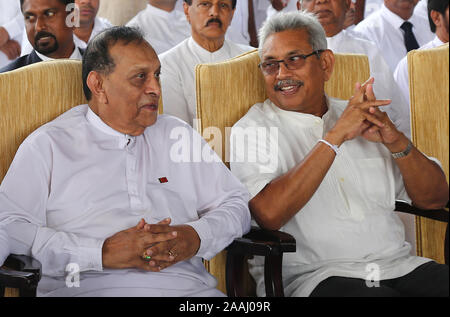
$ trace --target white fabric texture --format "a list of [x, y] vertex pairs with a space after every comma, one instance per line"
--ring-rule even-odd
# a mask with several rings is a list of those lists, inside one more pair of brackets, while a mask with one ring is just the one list
[[194, 39], [190, 37], [172, 49], [159, 56], [161, 63], [161, 80], [162, 94], [164, 113], [172, 115], [177, 117], [192, 125], [196, 109], [196, 95], [195, 68], [196, 64], [219, 62], [232, 58], [255, 48], [238, 44], [225, 40], [223, 46], [218, 50], [211, 53], [196, 43]]
[[191, 32], [191, 27], [186, 18], [185, 13], [175, 9], [171, 12], [168, 12], [148, 4], [146, 8], [140, 12], [125, 25], [129, 26], [138, 27], [144, 32], [145, 38], [151, 45], [158, 55], [169, 50], [190, 36]]
[[[402, 58], [407, 55], [407, 51], [404, 42], [404, 32], [400, 27], [405, 21], [397, 15], [392, 12], [383, 4], [380, 9], [362, 21], [354, 28], [355, 32], [362, 34], [366, 38], [375, 43], [393, 73], [397, 65]], [[413, 32], [420, 47], [421, 46], [432, 40], [434, 36], [430, 29], [428, 20], [419, 15], [413, 14], [409, 20], [413, 25]]]
[[[297, 252], [284, 254], [283, 259], [283, 280], [286, 296], [308, 296], [320, 282], [330, 276], [345, 276], [366, 279], [370, 272], [365, 270], [372, 265], [376, 265], [380, 272], [380, 279], [387, 279], [402, 276], [429, 260], [409, 255], [410, 246], [405, 240], [403, 223], [393, 211], [396, 199], [411, 201], [406, 193], [400, 172], [390, 153], [383, 145], [357, 138], [340, 145], [340, 151], [319, 187], [307, 204], [280, 229], [294, 236], [296, 240]], [[347, 105], [347, 101], [328, 98], [328, 110], [322, 118], [307, 114], [283, 110], [274, 105], [270, 100], [254, 105], [244, 117], [233, 126], [231, 136], [231, 170], [247, 187], [252, 198], [258, 193], [272, 180], [283, 175], [299, 164], [317, 143], [333, 126]], [[262, 296], [265, 292], [264, 285], [263, 259], [257, 258], [250, 261], [252, 274], [257, 282], [257, 293]], [[278, 128], [278, 137], [266, 132], [266, 137], [248, 137], [247, 142], [236, 142], [240, 127], [249, 133], [256, 127], [261, 129]], [[259, 159], [253, 162], [248, 159], [255, 151]], [[274, 159], [267, 153], [277, 153], [277, 162], [273, 165]]]
[[[201, 258], [209, 259], [226, 247], [235, 238], [247, 232], [250, 226], [250, 216], [247, 204], [249, 194], [198, 134], [182, 121], [166, 115], [159, 116], [155, 124], [147, 128], [142, 135], [135, 137], [122, 134], [108, 127], [86, 104], [73, 108], [56, 119], [33, 132], [21, 145], [0, 187], [0, 221], [4, 223], [11, 240], [11, 252], [30, 255], [42, 263], [43, 276], [38, 288], [38, 296], [95, 296], [117, 294], [124, 296], [193, 296], [198, 292], [209, 292], [212, 296], [217, 295], [215, 278], [207, 272]], [[136, 269], [122, 270], [102, 269], [102, 247], [105, 239], [120, 231], [133, 227], [143, 218], [148, 223], [156, 223], [168, 217], [172, 219], [172, 225], [185, 224], [193, 226], [202, 241], [197, 255], [189, 260], [178, 263], [158, 273], [146, 272]], [[66, 270], [69, 263], [75, 263], [80, 271], [80, 287], [66, 288]], [[195, 159], [194, 145], [200, 146], [211, 160]], [[165, 177], [167, 182], [159, 181]]]

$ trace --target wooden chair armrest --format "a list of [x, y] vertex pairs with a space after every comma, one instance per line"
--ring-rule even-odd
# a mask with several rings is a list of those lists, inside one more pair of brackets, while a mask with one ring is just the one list
[[402, 201], [396, 201], [395, 208], [396, 211], [412, 214], [423, 217], [439, 221], [448, 223], [449, 221], [449, 213], [448, 208], [449, 204], [447, 202], [447, 206], [446, 209], [428, 210], [421, 209]]
[[265, 280], [266, 296], [271, 297], [275, 296], [280, 297], [284, 296], [284, 291], [282, 281], [282, 261], [283, 253], [288, 252], [296, 252], [296, 243], [294, 238], [290, 235], [286, 233], [278, 231], [269, 231], [256, 227], [252, 227], [249, 233], [243, 237], [234, 240], [227, 248], [227, 262], [226, 266], [227, 276], [227, 290], [228, 296], [235, 297], [241, 297], [246, 295], [242, 282], [244, 279], [244, 270], [247, 258], [250, 258], [256, 255], [265, 257]]
[[0, 270], [0, 290], [1, 288], [0, 296], [3, 296], [5, 287], [10, 288], [18, 288], [20, 292], [20, 296], [35, 296], [38, 283], [41, 277], [41, 263], [35, 259], [22, 255], [11, 255], [6, 260], [3, 267]]

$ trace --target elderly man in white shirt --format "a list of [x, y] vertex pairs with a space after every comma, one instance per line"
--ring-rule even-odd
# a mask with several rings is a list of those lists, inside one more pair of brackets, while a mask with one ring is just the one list
[[427, 20], [413, 12], [418, 0], [384, 0], [384, 3], [380, 9], [359, 23], [354, 29], [354, 31], [360, 33], [368, 39], [376, 44], [393, 73], [400, 60], [406, 55], [409, 50], [417, 48], [425, 44], [433, 39], [433, 34], [429, 29]]
[[74, 41], [77, 46], [83, 49], [87, 47], [88, 42], [92, 39], [99, 33], [105, 29], [111, 27], [112, 25], [107, 19], [99, 17], [97, 15], [100, 3], [100, 0], [75, 0], [75, 4], [77, 5], [79, 14], [79, 26], [74, 29]]
[[393, 100], [389, 106], [384, 108], [398, 129], [404, 133], [407, 137], [411, 137], [410, 126], [410, 111], [406, 102], [398, 92], [399, 88], [396, 84], [388, 65], [374, 43], [356, 36], [355, 34], [344, 29], [346, 13], [349, 8], [351, 0], [303, 0], [298, 2], [298, 9], [304, 9], [315, 14], [325, 31], [327, 38], [328, 49], [332, 50], [335, 53], [351, 53], [367, 55], [369, 59], [371, 75], [375, 80], [374, 86], [374, 93], [379, 98]]
[[[273, 230], [281, 230], [293, 235], [297, 242], [297, 252], [283, 257], [283, 280], [286, 296], [448, 296], [448, 266], [438, 264], [427, 259], [410, 255], [410, 245], [405, 241], [403, 225], [394, 211], [395, 198], [403, 198], [424, 209], [440, 208], [448, 202], [449, 194], [445, 176], [440, 166], [417, 150], [403, 133], [397, 130], [387, 115], [378, 109], [390, 101], [375, 99], [371, 80], [363, 84], [356, 84], [354, 96], [348, 101], [329, 98], [324, 91], [324, 84], [332, 74], [334, 59], [332, 51], [328, 50], [324, 30], [313, 14], [302, 12], [275, 15], [260, 29], [260, 67], [264, 77], [268, 98], [265, 102], [254, 105], [245, 116], [236, 123], [231, 132], [231, 170], [247, 186], [252, 198], [249, 203], [253, 217], [260, 226]], [[264, 295], [263, 260], [256, 257], [251, 263], [251, 272], [256, 279], [258, 295]], [[372, 281], [371, 270], [377, 270], [379, 279]], [[278, 133], [259, 133], [276, 129]], [[376, 282], [378, 287], [369, 287]]]
[[[83, 79], [85, 95], [90, 104], [75, 107], [32, 133], [21, 145], [0, 187], [0, 222], [7, 223], [6, 229], [11, 239], [11, 251], [15, 254], [29, 254], [41, 262], [43, 276], [38, 287], [38, 296], [224, 296], [216, 288], [217, 281], [205, 269], [201, 258], [210, 259], [250, 228], [250, 216], [248, 208], [248, 193], [197, 133], [190, 126], [178, 119], [165, 115], [158, 116], [160, 62], [156, 54], [138, 30], [126, 27], [113, 27], [99, 34], [88, 47], [83, 60]], [[192, 151], [191, 144], [201, 145], [200, 157]], [[78, 274], [77, 287], [71, 287], [73, 274]], [[185, 155], [177, 153], [180, 148]]]
[[[428, 49], [440, 46], [449, 42], [449, 0], [428, 0], [429, 20], [431, 31], [436, 34], [435, 38], [433, 40], [418, 49]], [[394, 77], [404, 97], [407, 101], [409, 106], [410, 102], [409, 89], [408, 68], [407, 57], [405, 56], [398, 64], [394, 72]], [[449, 71], [445, 69], [442, 71]]]
[[164, 53], [178, 44], [190, 36], [190, 27], [183, 12], [174, 9], [177, 1], [178, 0], [149, 0], [146, 8], [139, 13], [127, 23], [127, 26], [138, 27], [144, 32], [146, 40], [149, 42], [158, 54]]
[[21, 50], [21, 42], [23, 30], [23, 17], [20, 8], [20, 0], [0, 0], [0, 68], [5, 66], [15, 59], [20, 56]]
[[176, 116], [191, 125], [195, 117], [196, 105], [195, 68], [196, 64], [219, 62], [229, 59], [253, 49], [249, 46], [237, 44], [224, 38], [233, 16], [236, 5], [236, 0], [185, 0], [184, 5], [185, 14], [191, 25], [192, 36], [160, 56], [163, 71], [161, 75], [162, 95], [164, 113]]

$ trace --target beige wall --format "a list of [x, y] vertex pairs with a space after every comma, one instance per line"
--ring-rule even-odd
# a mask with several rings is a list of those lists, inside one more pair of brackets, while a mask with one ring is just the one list
[[101, 0], [100, 7], [98, 15], [107, 19], [114, 25], [124, 25], [140, 11], [145, 8], [145, 7], [149, 0]]

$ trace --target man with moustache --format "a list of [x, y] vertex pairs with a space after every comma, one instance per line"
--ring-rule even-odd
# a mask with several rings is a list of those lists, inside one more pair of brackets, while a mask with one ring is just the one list
[[236, 0], [185, 0], [183, 4], [185, 14], [191, 26], [191, 36], [170, 50], [160, 55], [163, 70], [161, 77], [162, 94], [164, 113], [176, 116], [191, 125], [195, 116], [196, 106], [195, 65], [203, 63], [221, 62], [253, 49], [253, 47], [237, 44], [225, 39], [226, 31], [232, 20], [236, 5]]
[[22, 37], [23, 29], [23, 18], [21, 13], [19, 0], [9, 1], [3, 0], [5, 1], [0, 1], [0, 68], [5, 66], [20, 56], [21, 50], [21, 46], [20, 42]]
[[66, 25], [67, 18], [71, 11], [66, 11], [67, 5], [75, 3], [73, 0], [21, 0], [21, 7], [25, 22], [26, 31], [29, 42], [33, 44], [33, 51], [29, 54], [21, 57], [0, 70], [0, 73], [14, 70], [24, 66], [47, 60], [67, 58], [81, 60], [83, 51], [75, 46], [73, 38], [73, 28]]
[[379, 98], [392, 100], [391, 104], [384, 109], [399, 130], [403, 132], [407, 137], [411, 137], [410, 126], [410, 112], [407, 104], [402, 95], [398, 93], [399, 89], [394, 80], [392, 73], [378, 48], [370, 41], [358, 37], [353, 33], [345, 30], [345, 24], [346, 14], [350, 6], [351, 0], [298, 0], [298, 10], [304, 9], [315, 14], [325, 31], [327, 38], [328, 49], [332, 50], [335, 53], [351, 53], [367, 55], [369, 60], [371, 75], [376, 80], [373, 87], [375, 95]]
[[134, 27], [138, 27], [144, 32], [146, 39], [152, 46], [158, 54], [164, 53], [178, 44], [190, 36], [190, 27], [183, 12], [175, 9], [176, 4], [178, 0], [149, 0], [146, 8], [139, 13], [127, 23], [127, 26]]
[[[431, 31], [436, 35], [434, 39], [418, 49], [428, 49], [440, 46], [449, 42], [449, 0], [428, 0], [428, 18]], [[394, 73], [394, 77], [404, 97], [410, 105], [409, 85], [408, 74], [408, 68], [407, 57], [404, 57], [399, 63]], [[443, 71], [449, 71], [444, 69]]]
[[[250, 228], [247, 191], [231, 173], [204, 140], [186, 123], [167, 115], [158, 116], [158, 103], [160, 96], [159, 78], [161, 66], [157, 55], [138, 30], [126, 27], [112, 27], [100, 33], [89, 43], [83, 58], [82, 76], [84, 92], [89, 103], [74, 107], [57, 118], [34, 131], [21, 145], [0, 187], [0, 229], [3, 224], [10, 238], [10, 251], [15, 254], [29, 254], [41, 262], [43, 275], [37, 290], [38, 296], [153, 296], [176, 297], [199, 296], [225, 296], [216, 289], [217, 281], [206, 270], [201, 258], [210, 259]], [[185, 162], [172, 156], [172, 148], [180, 143], [178, 139], [171, 138], [171, 133], [177, 130], [186, 132], [186, 150], [193, 151], [189, 144], [202, 144], [202, 153], [208, 153], [207, 160]], [[65, 274], [76, 269], [79, 276], [79, 287], [70, 287], [71, 276]]]
[[107, 19], [99, 17], [97, 15], [100, 3], [100, 0], [75, 0], [75, 4], [78, 6], [79, 14], [79, 27], [74, 28], [74, 38], [76, 45], [80, 48], [85, 49], [88, 42], [92, 39], [99, 33], [105, 29], [111, 27], [112, 25]]
[[[411, 246], [405, 241], [403, 225], [394, 211], [396, 198], [406, 200], [423, 209], [442, 208], [448, 202], [449, 190], [445, 175], [439, 165], [416, 149], [408, 138], [396, 128], [390, 119], [381, 109], [390, 100], [377, 100], [373, 92], [373, 78], [363, 84], [356, 84], [354, 96], [347, 101], [330, 98], [325, 94], [324, 85], [333, 72], [334, 55], [327, 47], [326, 36], [322, 27], [313, 14], [305, 12], [292, 12], [274, 16], [266, 22], [260, 31], [260, 68], [263, 74], [268, 98], [265, 102], [256, 104], [232, 127], [230, 156], [232, 172], [246, 185], [252, 198], [248, 204], [253, 217], [261, 227], [271, 230], [282, 230], [296, 237], [297, 252], [286, 254], [283, 259], [283, 281], [285, 296], [449, 296], [448, 266], [435, 263], [429, 259], [410, 255]], [[264, 260], [259, 257], [251, 261], [251, 273], [255, 278], [258, 295], [264, 295]], [[278, 138], [267, 132], [265, 139], [248, 137], [246, 142], [234, 142], [241, 132], [246, 131], [250, 135], [253, 130], [269, 129], [278, 127]], [[278, 154], [278, 166], [271, 166], [270, 152]]]
[[393, 73], [400, 60], [412, 49], [416, 49], [432, 40], [434, 36], [429, 29], [427, 19], [414, 13], [414, 9], [419, 0], [385, 0], [381, 8], [359, 23], [354, 29], [354, 31], [360, 33], [369, 40], [375, 43]]

